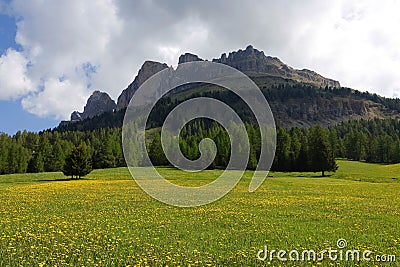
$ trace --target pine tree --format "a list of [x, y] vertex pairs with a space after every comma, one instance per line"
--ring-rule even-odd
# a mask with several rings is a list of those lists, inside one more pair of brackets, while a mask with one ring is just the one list
[[203, 166], [207, 163], [210, 162], [210, 163], [207, 167], [207, 169], [214, 169], [216, 165], [215, 164], [215, 158], [213, 158], [213, 155], [216, 155], [217, 152], [215, 148], [217, 148], [210, 142], [204, 142], [206, 143], [202, 143], [203, 147], [203, 154], [200, 156], [202, 157], [204, 161], [200, 164]]
[[249, 124], [246, 124], [246, 130], [248, 134], [250, 143], [250, 149], [249, 160], [247, 165], [247, 169], [254, 170], [257, 168], [259, 155], [260, 154], [261, 142], [260, 133], [258, 128], [256, 128]]
[[93, 164], [94, 168], [98, 169], [103, 168], [112, 168], [116, 167], [116, 158], [115, 158], [113, 150], [114, 146], [112, 141], [110, 137], [105, 137], [106, 139], [97, 151], [94, 152], [93, 160]]
[[0, 136], [0, 174], [6, 174], [7, 172], [8, 155], [9, 149], [8, 151], [9, 137], [7, 134], [1, 133]]
[[34, 153], [28, 165], [28, 172], [31, 173], [36, 173], [43, 172], [45, 171], [44, 166], [44, 162], [42, 153], [40, 151], [35, 153]]
[[285, 128], [278, 128], [277, 131], [276, 136], [277, 140], [275, 156], [274, 162], [272, 167], [274, 171], [288, 171], [289, 167], [290, 157], [290, 142], [291, 144], [290, 136], [287, 132]]
[[41, 154], [43, 158], [44, 166], [44, 171], [54, 171], [53, 167], [52, 148], [52, 147], [49, 141], [49, 134], [47, 133], [45, 134], [44, 134], [40, 140], [39, 147], [39, 151]]
[[18, 167], [16, 171], [18, 173], [24, 173], [27, 171], [28, 165], [28, 153], [27, 149], [22, 146], [22, 144], [17, 144], [17, 157]]
[[217, 166], [226, 167], [228, 164], [230, 156], [231, 146], [230, 140], [228, 135], [226, 131], [221, 127], [219, 127], [219, 130], [216, 137], [217, 153], [216, 164]]
[[15, 142], [11, 141], [11, 142], [8, 149], [9, 149], [7, 165], [7, 173], [16, 173], [18, 169], [18, 148]]
[[300, 129], [296, 127], [295, 127], [290, 130], [290, 141], [291, 139], [290, 145], [290, 149], [289, 156], [290, 160], [289, 169], [290, 171], [294, 171], [298, 170], [298, 166], [297, 165], [301, 150], [302, 146], [302, 144], [300, 141], [300, 139], [302, 135], [302, 133]]
[[338, 167], [336, 164], [333, 154], [332, 148], [330, 143], [329, 143], [327, 131], [320, 127], [322, 126], [317, 125], [310, 128], [309, 131], [309, 145], [310, 163], [311, 171], [318, 172], [316, 171], [321, 171], [323, 176], [325, 176], [325, 171], [336, 171]]
[[61, 171], [63, 167], [65, 160], [65, 154], [62, 148], [60, 140], [56, 139], [55, 143], [53, 144], [52, 151], [52, 171]]
[[63, 171], [64, 175], [69, 176], [73, 177], [72, 178], [76, 177], [79, 179], [84, 176], [85, 176], [91, 172], [92, 168], [91, 159], [90, 161], [90, 156], [87, 151], [86, 145], [83, 143], [77, 147], [75, 147], [72, 151], [67, 157], [64, 164]]
[[310, 164], [308, 148], [308, 141], [306, 137], [307, 136], [304, 136], [301, 143], [301, 146], [298, 158], [296, 162], [295, 170], [298, 171], [310, 171]]
[[151, 161], [153, 165], [158, 166], [165, 166], [169, 164], [168, 160], [165, 155], [163, 149], [161, 142], [161, 137], [159, 133], [156, 133], [149, 147], [149, 156]]

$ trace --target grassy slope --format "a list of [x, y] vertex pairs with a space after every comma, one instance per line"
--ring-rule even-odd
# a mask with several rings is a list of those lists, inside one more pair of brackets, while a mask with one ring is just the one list
[[[203, 266], [207, 264], [231, 266], [257, 266], [262, 263], [256, 259], [256, 252], [266, 244], [271, 249], [311, 249], [320, 250], [335, 246], [336, 240], [343, 237], [347, 240], [351, 249], [370, 249], [375, 253], [400, 255], [400, 183], [393, 179], [399, 172], [400, 165], [375, 165], [357, 162], [339, 161], [339, 172], [328, 178], [322, 178], [310, 173], [275, 173], [254, 193], [246, 192], [252, 172], [247, 173], [235, 189], [222, 199], [207, 206], [192, 208], [177, 208], [160, 203], [145, 194], [134, 182], [125, 168], [93, 171], [86, 179], [78, 181], [50, 181], [65, 178], [59, 173], [12, 175], [0, 176], [0, 266], [25, 266], [29, 263], [34, 266], [75, 265], [91, 266], [160, 265]], [[208, 171], [191, 176], [172, 169], [159, 170], [178, 184], [195, 185], [204, 184], [217, 177], [220, 171]], [[340, 266], [346, 266], [344, 262], [335, 262]], [[272, 265], [280, 263], [273, 260]]]

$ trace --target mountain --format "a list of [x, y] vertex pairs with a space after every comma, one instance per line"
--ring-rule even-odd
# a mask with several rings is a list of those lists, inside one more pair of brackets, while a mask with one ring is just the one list
[[84, 120], [89, 119], [107, 112], [111, 112], [115, 110], [116, 104], [107, 93], [96, 90], [92, 94], [87, 101], [83, 112], [74, 111], [71, 115], [70, 121], [65, 121], [61, 122], [61, 126], [72, 122], [76, 122]]
[[[381, 97], [377, 95], [341, 87], [339, 82], [322, 76], [315, 72], [307, 69], [297, 70], [285, 64], [276, 57], [267, 56], [262, 52], [250, 45], [244, 50], [239, 50], [212, 60], [214, 62], [228, 65], [245, 73], [259, 86], [269, 103], [277, 124], [288, 128], [295, 126], [306, 127], [316, 124], [328, 126], [351, 120], [368, 119], [376, 118], [380, 119], [393, 118], [400, 118], [400, 100]], [[81, 130], [108, 127], [121, 127], [125, 110], [136, 90], [150, 77], [161, 70], [169, 69], [170, 73], [169, 79], [174, 77], [174, 69], [166, 64], [153, 61], [145, 61], [133, 81], [120, 95], [116, 104], [104, 93], [96, 92], [90, 97], [83, 113], [74, 112], [69, 123], [63, 122], [58, 129]], [[201, 95], [222, 98], [230, 105], [235, 106], [248, 122], [252, 117], [242, 110], [247, 108], [241, 104], [225, 90], [211, 85], [197, 84], [191, 84], [174, 89], [172, 95], [168, 95], [169, 100], [161, 103], [149, 124], [156, 128], [167, 111], [186, 99]], [[199, 56], [189, 53], [185, 53], [179, 57], [179, 64], [195, 61], [203, 61]]]
[[123, 90], [121, 94], [118, 98], [117, 105], [117, 110], [119, 110], [127, 107], [131, 98], [136, 90], [150, 77], [160, 71], [164, 69], [168, 68], [168, 64], [151, 61], [146, 61], [142, 66], [139, 71], [133, 82], [125, 89]]
[[[237, 50], [239, 51], [229, 53], [228, 58], [224, 52], [220, 58], [211, 60], [214, 62], [224, 64], [240, 70], [250, 76], [254, 75], [265, 74], [292, 80], [298, 82], [310, 84], [322, 87], [328, 86], [331, 87], [340, 87], [340, 83], [331, 79], [326, 78], [312, 71], [304, 69], [302, 70], [297, 70], [283, 63], [276, 57], [265, 56], [263, 52], [256, 49], [250, 45], [244, 50]], [[168, 64], [151, 61], [146, 61], [142, 66], [134, 80], [121, 94], [118, 98], [117, 109], [119, 110], [127, 107], [134, 93], [140, 86], [143, 82], [156, 73], [164, 69], [168, 68]], [[179, 64], [195, 61], [204, 61], [196, 55], [189, 53], [185, 53], [179, 57]]]
[[204, 60], [200, 58], [196, 55], [190, 53], [186, 53], [182, 55], [181, 55], [178, 60], [178, 64], [186, 63], [189, 62], [198, 61], [202, 61]]
[[337, 81], [323, 77], [317, 73], [306, 69], [301, 70], [297, 70], [285, 64], [276, 57], [265, 56], [264, 52], [253, 48], [250, 44], [245, 50], [240, 50], [236, 52], [231, 52], [227, 57], [225, 53], [218, 59], [213, 59], [214, 62], [225, 64], [237, 69], [247, 74], [268, 74], [284, 78], [287, 78], [299, 82], [307, 83], [322, 87], [328, 86], [331, 87], [340, 87], [340, 83]]

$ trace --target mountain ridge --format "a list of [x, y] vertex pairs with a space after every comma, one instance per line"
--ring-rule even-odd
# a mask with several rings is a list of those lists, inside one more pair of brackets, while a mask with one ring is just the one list
[[332, 79], [326, 78], [315, 72], [307, 69], [297, 70], [284, 63], [278, 57], [265, 56], [264, 52], [256, 49], [250, 44], [245, 50], [239, 50], [234, 52], [230, 52], [228, 56], [224, 53], [217, 59], [213, 59], [213, 62], [215, 62], [228, 65], [241, 71], [247, 74], [252, 73], [263, 73], [291, 79], [300, 82], [308, 83], [323, 87], [327, 86], [332, 87], [340, 87], [340, 83]]
[[[230, 52], [227, 57], [225, 52], [219, 58], [213, 58], [212, 62], [224, 64], [237, 69], [247, 74], [266, 74], [294, 80], [298, 82], [308, 83], [318, 86], [323, 86], [340, 87], [340, 83], [331, 79], [326, 78], [313, 71], [305, 69], [301, 70], [297, 70], [285, 64], [277, 57], [265, 56], [264, 52], [256, 49], [250, 44], [245, 50], [240, 49], [237, 51]], [[134, 79], [121, 93], [117, 100], [116, 109], [120, 110], [127, 107], [131, 98], [137, 89], [150, 77], [160, 71], [169, 68], [173, 71], [173, 68], [164, 63], [149, 60], [144, 62]], [[89, 112], [85, 110], [82, 112], [74, 111], [71, 115], [71, 122], [78, 121], [112, 110], [110, 107], [103, 110], [97, 107], [93, 108], [91, 106], [100, 106], [89, 98], [85, 108], [89, 110], [95, 110], [98, 112]], [[184, 63], [195, 61], [205, 61], [197, 55], [190, 53], [185, 53], [180, 56], [178, 60], [178, 65]]]
[[[378, 118], [400, 118], [400, 99], [389, 99], [347, 88], [342, 88], [339, 82], [322, 76], [316, 72], [308, 69], [297, 70], [285, 64], [278, 57], [265, 56], [264, 52], [256, 49], [249, 45], [245, 50], [230, 52], [227, 56], [224, 52], [219, 58], [212, 59], [213, 62], [227, 65], [235, 68], [247, 74], [260, 88], [268, 100], [278, 125], [286, 127], [291, 127], [295, 126], [306, 127], [316, 124], [327, 126], [333, 125], [343, 121], [352, 120]], [[111, 108], [91, 108], [91, 106], [102, 106], [89, 98], [83, 113], [73, 112], [73, 121], [63, 122], [59, 126], [69, 125], [81, 121], [93, 120], [101, 123], [102, 127], [121, 126], [123, 114], [136, 90], [150, 77], [161, 70], [169, 69], [173, 78], [175, 70], [164, 63], [153, 61], [145, 61], [132, 82], [120, 94], [116, 105]], [[187, 85], [174, 89], [173, 94], [193, 97], [196, 93], [191, 95], [183, 92], [194, 92], [198, 91], [204, 93], [210, 90], [210, 86]], [[193, 53], [184, 53], [177, 59], [179, 64], [195, 61], [205, 61]], [[76, 128], [84, 129], [85, 125]], [[92, 113], [87, 114], [90, 109]]]

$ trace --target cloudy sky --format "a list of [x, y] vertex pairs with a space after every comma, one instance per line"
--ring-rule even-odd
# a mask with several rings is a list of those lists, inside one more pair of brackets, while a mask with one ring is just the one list
[[345, 0], [331, 1], [309, 0], [222, 1], [104, 0], [11, 0], [0, 0], [0, 113], [0, 131], [12, 133], [19, 129], [38, 130], [56, 126], [59, 120], [68, 118], [72, 110], [82, 110], [89, 95], [96, 89], [108, 92], [114, 100], [133, 79], [144, 60], [156, 60], [176, 66], [179, 55], [185, 52], [191, 52], [208, 59], [219, 57], [221, 53], [245, 48], [249, 44], [269, 55], [276, 56], [286, 63], [296, 68], [306, 68], [314, 70], [326, 76], [340, 81], [342, 85], [391, 97], [400, 95], [400, 1]]

